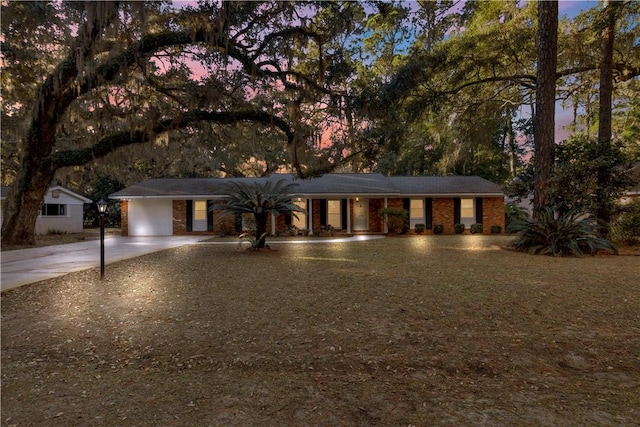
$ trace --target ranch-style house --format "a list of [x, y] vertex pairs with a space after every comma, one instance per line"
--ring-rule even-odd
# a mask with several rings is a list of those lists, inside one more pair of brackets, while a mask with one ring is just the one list
[[473, 223], [483, 223], [483, 233], [490, 233], [490, 226], [499, 225], [504, 232], [504, 195], [499, 185], [476, 176], [387, 176], [371, 173], [336, 173], [308, 179], [299, 179], [292, 175], [276, 174], [270, 177], [250, 178], [171, 178], [149, 179], [112, 194], [109, 198], [121, 201], [121, 231], [123, 236], [154, 236], [200, 234], [228, 234], [242, 231], [249, 222], [240, 218], [220, 217], [221, 211], [208, 209], [222, 201], [229, 191], [231, 181], [248, 183], [284, 180], [298, 184], [291, 196], [294, 202], [306, 210], [306, 214], [272, 216], [270, 231], [274, 235], [286, 229], [294, 228], [311, 232], [330, 226], [338, 233], [387, 233], [388, 229], [383, 217], [378, 214], [380, 208], [405, 208], [409, 213], [409, 226], [412, 231], [417, 224], [425, 224], [425, 233], [432, 233], [435, 225], [442, 224], [444, 234], [453, 234], [455, 223], [465, 224], [468, 230]]

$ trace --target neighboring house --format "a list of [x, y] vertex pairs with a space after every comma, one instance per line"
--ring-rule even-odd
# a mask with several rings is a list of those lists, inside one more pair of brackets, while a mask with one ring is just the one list
[[268, 178], [212, 178], [150, 179], [111, 194], [109, 198], [121, 200], [122, 235], [138, 236], [151, 235], [222, 234], [242, 230], [242, 221], [237, 218], [220, 218], [220, 211], [210, 212], [208, 208], [222, 200], [229, 190], [229, 182], [236, 181], [246, 183], [283, 180], [299, 184], [292, 196], [295, 202], [307, 210], [306, 214], [272, 216], [270, 231], [274, 234], [290, 226], [313, 231], [330, 225], [341, 233], [387, 233], [386, 223], [378, 214], [379, 208], [390, 207], [403, 208], [410, 212], [410, 229], [417, 224], [425, 224], [428, 234], [435, 224], [443, 224], [445, 234], [454, 234], [454, 223], [463, 223], [468, 227], [474, 223], [484, 223], [484, 232], [489, 233], [491, 225], [500, 225], [504, 231], [504, 194], [498, 185], [476, 176], [458, 176], [436, 177], [432, 176], [386, 177], [380, 174], [347, 174], [327, 174], [317, 178], [300, 179], [290, 175], [274, 175]]
[[[43, 202], [40, 213], [36, 221], [35, 234], [46, 234], [52, 231], [58, 231], [70, 233], [83, 232], [83, 203], [92, 203], [91, 200], [61, 186], [55, 186], [48, 189]], [[7, 196], [9, 187], [1, 187], [2, 210], [0, 213], [0, 218], [4, 217], [4, 202]]]
[[630, 175], [632, 180], [635, 184], [629, 189], [623, 193], [619, 199], [619, 202], [624, 205], [625, 204], [631, 203], [635, 200], [640, 200], [640, 162], [633, 164]]

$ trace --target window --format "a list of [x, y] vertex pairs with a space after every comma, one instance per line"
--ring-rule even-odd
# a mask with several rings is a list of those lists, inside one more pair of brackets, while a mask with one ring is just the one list
[[66, 205], [62, 204], [43, 204], [41, 210], [41, 216], [66, 216]]
[[337, 229], [341, 229], [341, 200], [327, 200], [327, 225], [330, 225]]
[[196, 221], [200, 220], [200, 221], [208, 219], [207, 218], [207, 205], [206, 201], [194, 201], [194, 220]]
[[461, 199], [461, 218], [463, 219], [474, 218], [474, 200], [472, 199]]
[[416, 224], [425, 224], [424, 215], [424, 199], [410, 199], [410, 228], [414, 228]]
[[474, 199], [471, 198], [467, 199], [460, 199], [460, 222], [469, 228], [475, 222]]

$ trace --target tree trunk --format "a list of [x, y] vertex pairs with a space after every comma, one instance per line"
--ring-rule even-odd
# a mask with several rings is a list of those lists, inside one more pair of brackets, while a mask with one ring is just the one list
[[[602, 34], [599, 92], [599, 115], [598, 134], [599, 154], [608, 157], [611, 153], [612, 119], [613, 65], [613, 55], [616, 17], [613, 5], [607, 1], [603, 12], [606, 19]], [[609, 195], [609, 189], [611, 185], [611, 172], [608, 166], [610, 162], [604, 161], [598, 169], [597, 174], [598, 186], [596, 196], [597, 204], [596, 217], [599, 222], [599, 233], [606, 238], [609, 232], [609, 224], [611, 220], [611, 201]]]
[[44, 160], [51, 152], [53, 145], [53, 136], [55, 132], [55, 113], [49, 109], [48, 111], [39, 111], [38, 115], [40, 126], [34, 121], [28, 133], [23, 149], [23, 156], [22, 167], [19, 171], [16, 182], [9, 190], [2, 226], [2, 239], [5, 244], [30, 245], [35, 244], [35, 224], [47, 190], [54, 177], [55, 170], [47, 169], [42, 167]]
[[255, 219], [256, 223], [256, 235], [257, 243], [256, 248], [265, 248], [266, 244], [267, 222], [268, 224], [269, 214], [254, 214]]
[[11, 187], [7, 199], [6, 209], [4, 214], [5, 218], [2, 225], [2, 239], [4, 243], [23, 245], [31, 245], [35, 244], [35, 227], [40, 208], [53, 177], [40, 173], [29, 176], [24, 176], [26, 191], [21, 191], [15, 186]]
[[56, 170], [43, 162], [53, 151], [58, 123], [67, 108], [77, 97], [78, 59], [85, 61], [92, 55], [96, 42], [104, 29], [116, 15], [118, 8], [117, 2], [89, 3], [87, 5], [88, 14], [91, 18], [78, 30], [79, 35], [69, 54], [44, 81], [35, 95], [35, 100], [28, 132], [21, 146], [21, 165], [15, 184], [11, 188], [7, 198], [7, 205], [2, 226], [2, 234], [3, 242], [9, 244], [35, 244], [35, 223], [46, 192], [55, 175]]
[[548, 188], [554, 165], [555, 133], [555, 103], [557, 55], [558, 3], [553, 1], [538, 0], [538, 9], [537, 56], [538, 60], [537, 73], [535, 126], [534, 130], [535, 140], [535, 150], [534, 171], [535, 175], [534, 192], [534, 216], [548, 204]]

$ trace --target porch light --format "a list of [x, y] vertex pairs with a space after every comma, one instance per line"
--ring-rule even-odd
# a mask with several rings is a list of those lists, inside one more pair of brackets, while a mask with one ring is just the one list
[[356, 197], [355, 200], [357, 202], [359, 202], [359, 197]]

